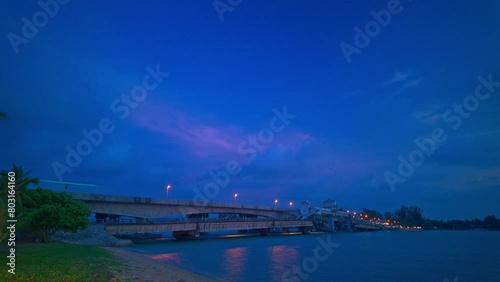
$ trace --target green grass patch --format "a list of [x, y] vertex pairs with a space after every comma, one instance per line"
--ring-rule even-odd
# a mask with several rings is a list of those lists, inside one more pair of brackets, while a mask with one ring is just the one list
[[1, 249], [2, 256], [0, 267], [0, 281], [32, 281], [36, 282], [43, 281], [114, 281], [112, 272], [121, 265], [105, 250], [96, 246], [87, 246], [58, 243], [52, 243], [50, 244], [34, 244], [20, 245], [16, 247], [16, 260], [15, 275], [7, 272], [10, 267], [6, 264], [8, 251], [4, 244]]

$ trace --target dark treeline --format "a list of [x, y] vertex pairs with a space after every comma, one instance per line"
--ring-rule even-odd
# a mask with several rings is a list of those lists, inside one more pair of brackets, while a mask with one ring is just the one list
[[500, 219], [498, 219], [493, 215], [488, 215], [482, 220], [478, 219], [468, 220], [459, 220], [457, 219], [444, 221], [442, 220], [437, 220], [425, 219], [422, 228], [425, 229], [437, 229], [460, 230], [482, 229], [493, 230], [500, 230]]
[[[413, 227], [414, 226], [419, 226], [427, 230], [439, 229], [452, 230], [466, 230], [477, 229], [500, 230], [500, 219], [497, 219], [495, 215], [488, 215], [483, 220], [479, 219], [463, 220], [456, 219], [443, 221], [444, 220], [436, 220], [425, 218], [423, 215], [423, 210], [416, 206], [407, 207], [403, 205], [402, 207], [394, 212], [384, 212], [383, 217], [388, 220], [396, 220], [400, 225]], [[372, 218], [376, 217], [381, 218], [382, 214], [374, 210], [364, 209], [362, 210]]]

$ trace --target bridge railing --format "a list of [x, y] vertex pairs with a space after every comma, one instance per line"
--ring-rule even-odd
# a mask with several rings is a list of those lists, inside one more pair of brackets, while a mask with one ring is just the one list
[[107, 219], [101, 222], [107, 224], [154, 224], [177, 223], [188, 223], [211, 222], [237, 222], [248, 221], [246, 222], [255, 221], [272, 221], [276, 219], [268, 218], [187, 218], [165, 219], [148, 219], [140, 220], [134, 219], [125, 218], [121, 219]]
[[219, 222], [262, 222], [277, 221], [281, 221], [298, 220], [296, 219], [281, 219], [281, 220], [269, 218], [191, 218], [157, 219], [149, 219], [139, 220], [131, 218], [121, 218], [119, 219], [107, 219], [100, 222], [106, 225], [116, 225], [139, 224], [159, 224], [180, 223], [178, 224], [187, 223], [196, 223]]

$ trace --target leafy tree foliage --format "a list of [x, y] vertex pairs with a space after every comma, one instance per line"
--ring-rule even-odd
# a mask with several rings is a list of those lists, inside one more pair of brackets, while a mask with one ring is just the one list
[[382, 214], [375, 210], [371, 210], [366, 208], [361, 209], [363, 210], [362, 214], [364, 215], [368, 215], [369, 220], [370, 219], [377, 218], [382, 218]]
[[38, 188], [35, 190], [29, 190], [25, 193], [34, 201], [25, 207], [26, 212], [24, 220], [28, 223], [32, 231], [39, 232], [43, 242], [49, 241], [50, 237], [54, 232], [59, 230], [75, 232], [81, 228], [87, 228], [89, 222], [88, 218], [90, 211], [86, 205], [78, 201], [72, 199], [70, 195], [63, 192], [57, 192]]
[[489, 215], [485, 217], [484, 222], [484, 228], [487, 229], [496, 230], [500, 230], [500, 219], [498, 219], [494, 216], [496, 215]]
[[462, 220], [456, 219], [445, 221], [441, 220], [437, 220], [425, 219], [424, 224], [424, 229], [437, 229], [460, 230], [482, 229], [495, 230], [500, 230], [500, 219], [498, 219], [493, 215], [489, 215], [483, 220], [478, 219], [468, 220]]
[[387, 211], [385, 212], [384, 213], [384, 218], [388, 220], [392, 220], [396, 218], [395, 217], [393, 213], [388, 211]]
[[30, 197], [25, 194], [28, 189], [29, 185], [36, 185], [39, 183], [39, 179], [30, 177], [30, 171], [26, 171], [20, 166], [16, 166], [14, 163], [11, 170], [4, 170], [0, 171], [0, 241], [4, 240], [7, 234], [7, 231], [5, 227], [7, 216], [7, 201], [9, 188], [8, 187], [9, 179], [8, 172], [14, 172], [15, 182], [15, 206], [16, 210], [15, 213], [17, 219], [22, 219], [23, 215], [23, 202], [29, 202], [31, 201]]
[[2, 199], [6, 199], [8, 194], [8, 185], [9, 181], [8, 172], [14, 172], [15, 176], [16, 206], [16, 212], [19, 216], [22, 211], [23, 205], [23, 200], [30, 201], [30, 198], [24, 195], [28, 189], [30, 185], [39, 185], [39, 178], [32, 178], [30, 175], [30, 171], [25, 171], [22, 166], [16, 166], [14, 163], [11, 170], [4, 170], [0, 171], [0, 192], [2, 196]]
[[420, 208], [416, 206], [407, 207], [403, 205], [400, 209], [396, 210], [394, 214], [396, 218], [401, 224], [401, 225], [408, 226], [422, 226], [424, 223], [423, 210]]

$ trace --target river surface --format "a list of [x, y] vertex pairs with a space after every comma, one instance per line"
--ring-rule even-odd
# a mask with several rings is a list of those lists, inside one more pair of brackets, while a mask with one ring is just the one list
[[227, 235], [211, 236], [204, 239], [189, 241], [161, 240], [135, 245], [129, 249], [150, 255], [155, 259], [224, 281], [246, 282], [265, 281], [432, 281], [440, 282], [487, 281], [500, 281], [500, 232], [478, 231], [395, 231], [389, 232], [339, 233], [331, 234], [327, 233], [304, 235], [278, 235], [265, 237], [255, 236]]

